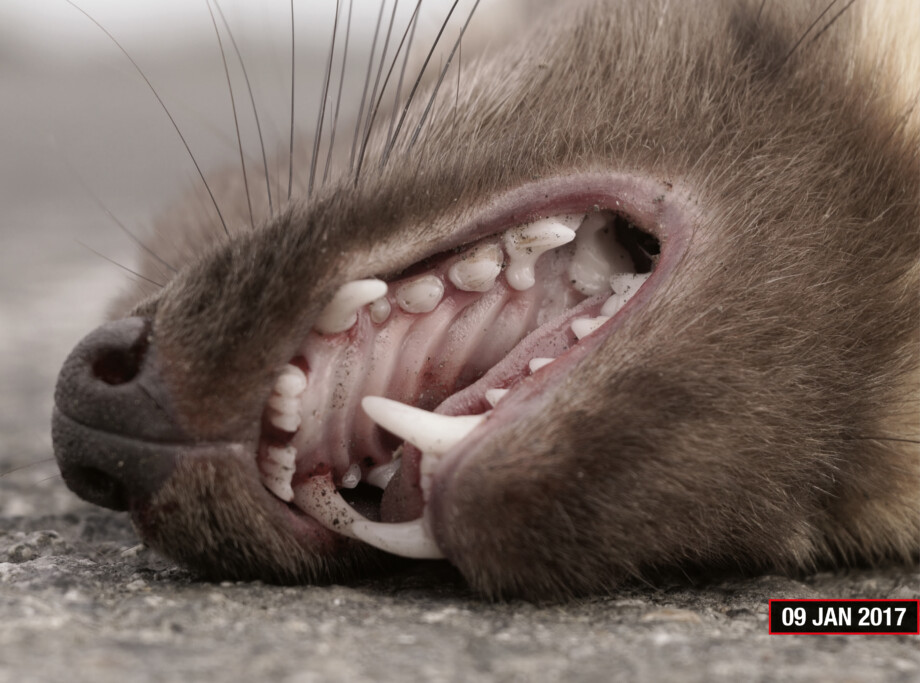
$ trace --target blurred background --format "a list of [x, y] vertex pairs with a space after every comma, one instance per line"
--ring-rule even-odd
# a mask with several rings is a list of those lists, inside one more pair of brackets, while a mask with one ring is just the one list
[[[58, 369], [72, 346], [104, 318], [106, 306], [129, 282], [131, 274], [112, 262], [131, 268], [135, 246], [115, 220], [141, 236], [155, 216], [199, 180], [193, 164], [163, 109], [126, 56], [105, 32], [111, 33], [142, 69], [175, 119], [206, 176], [239, 161], [233, 118], [220, 51], [206, 0], [78, 0], [76, 8], [65, 0], [3, 0], [0, 4], [0, 516], [66, 511], [77, 502], [64, 490], [53, 461], [49, 432], [53, 385]], [[286, 158], [290, 117], [291, 11], [289, 0], [223, 0], [220, 5], [248, 71], [269, 157]], [[295, 116], [298, 128], [314, 127], [335, 16], [335, 1], [295, 0], [296, 72]], [[381, 0], [354, 0], [342, 107], [354, 109], [360, 100]], [[258, 138], [242, 72], [223, 23], [218, 18], [236, 97], [247, 161], [260, 159]], [[450, 6], [449, 0], [426, 0], [419, 19], [415, 54], [428, 47]], [[391, 56], [416, 6], [413, 0], [385, 1], [379, 51], [391, 16], [395, 16], [389, 51]], [[450, 47], [473, 2], [462, 1], [441, 44]], [[340, 71], [348, 4], [343, 0], [333, 73]], [[431, 62], [435, 68], [446, 59], [442, 52]]]

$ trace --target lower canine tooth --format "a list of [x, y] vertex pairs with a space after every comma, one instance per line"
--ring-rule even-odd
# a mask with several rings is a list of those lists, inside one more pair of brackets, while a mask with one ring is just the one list
[[408, 313], [428, 313], [435, 309], [442, 298], [444, 293], [444, 286], [442, 281], [434, 275], [425, 275], [400, 285], [395, 294], [397, 302], [401, 309]]
[[502, 249], [496, 244], [487, 244], [476, 248], [464, 254], [449, 268], [448, 277], [455, 287], [463, 291], [474, 292], [485, 292], [490, 291], [500, 273], [503, 260]]
[[551, 363], [556, 359], [552, 358], [538, 357], [530, 360], [528, 365], [531, 373], [535, 373], [535, 372]]
[[502, 398], [507, 394], [509, 390], [507, 389], [492, 388], [485, 391], [485, 397], [491, 406], [495, 407]]
[[506, 279], [511, 287], [519, 291], [528, 289], [535, 284], [534, 266], [539, 256], [548, 251], [568, 243], [575, 239], [576, 232], [555, 218], [549, 218], [508, 230], [504, 235], [505, 248], [509, 255], [510, 262], [505, 272]]
[[572, 321], [571, 328], [575, 335], [580, 340], [592, 333], [609, 320], [610, 316], [599, 316], [592, 318], [579, 318]]
[[444, 557], [431, 535], [427, 525], [422, 517], [412, 521], [392, 524], [372, 522], [363, 517], [343, 499], [327, 478], [315, 477], [300, 485], [294, 493], [294, 500], [297, 506], [327, 528], [396, 555], [419, 559], [439, 559]]
[[387, 293], [387, 286], [385, 282], [376, 279], [355, 280], [342, 285], [321, 313], [314, 325], [315, 329], [322, 334], [335, 334], [349, 329], [357, 322], [357, 312], [362, 306], [366, 305], [383, 296]]
[[421, 451], [436, 454], [444, 454], [461, 441], [485, 419], [484, 415], [449, 416], [437, 414], [382, 397], [366, 396], [361, 401], [362, 408], [373, 421], [385, 429], [416, 446]]

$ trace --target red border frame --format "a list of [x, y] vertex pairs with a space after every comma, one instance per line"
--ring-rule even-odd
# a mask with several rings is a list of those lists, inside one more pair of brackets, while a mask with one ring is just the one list
[[[835, 598], [820, 598], [800, 599], [789, 598], [785, 599], [768, 599], [768, 634], [773, 635], [865, 635], [869, 636], [876, 635], [920, 635], [920, 599], [875, 599], [869, 598], [857, 599]], [[774, 602], [780, 603], [791, 602], [829, 602], [842, 603], [865, 602], [895, 602], [904, 603], [915, 602], [918, 608], [917, 630], [910, 632], [905, 631], [893, 632], [836, 631], [832, 632], [802, 631], [781, 631], [773, 632], [772, 627], [772, 611]]]

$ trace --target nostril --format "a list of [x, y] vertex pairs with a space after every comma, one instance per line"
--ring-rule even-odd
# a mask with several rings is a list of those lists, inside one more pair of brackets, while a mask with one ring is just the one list
[[71, 465], [62, 470], [62, 474], [68, 486], [85, 500], [96, 505], [118, 511], [126, 511], [129, 506], [129, 497], [128, 492], [124, 484], [116, 478], [99, 469], [89, 466], [75, 466]]
[[146, 336], [145, 335], [128, 349], [119, 348], [109, 349], [105, 351], [92, 362], [92, 373], [95, 378], [109, 385], [114, 386], [125, 384], [133, 380], [139, 373], [146, 351]]

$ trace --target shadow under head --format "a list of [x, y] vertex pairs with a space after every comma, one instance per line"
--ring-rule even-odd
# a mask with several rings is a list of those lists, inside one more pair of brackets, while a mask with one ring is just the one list
[[[211, 577], [317, 582], [375, 570], [390, 553], [450, 560], [476, 589], [490, 595], [559, 596], [612, 589], [626, 579], [673, 567], [803, 570], [830, 561], [916, 561], [920, 526], [920, 450], [917, 446], [920, 255], [920, 144], [915, 7], [853, 5], [838, 15], [812, 3], [609, 2], [582, 2], [549, 14], [504, 50], [463, 66], [458, 86], [413, 99], [402, 129], [373, 126], [359, 178], [352, 164], [248, 228], [239, 179], [217, 193], [228, 227], [226, 236], [191, 203], [169, 214], [144, 257], [143, 273], [163, 279], [162, 259], [175, 269], [162, 289], [123, 302], [124, 313], [83, 340], [61, 370], [53, 428], [56, 454], [67, 485], [92, 502], [129, 511], [145, 543]], [[252, 189], [256, 209], [267, 199]]]

